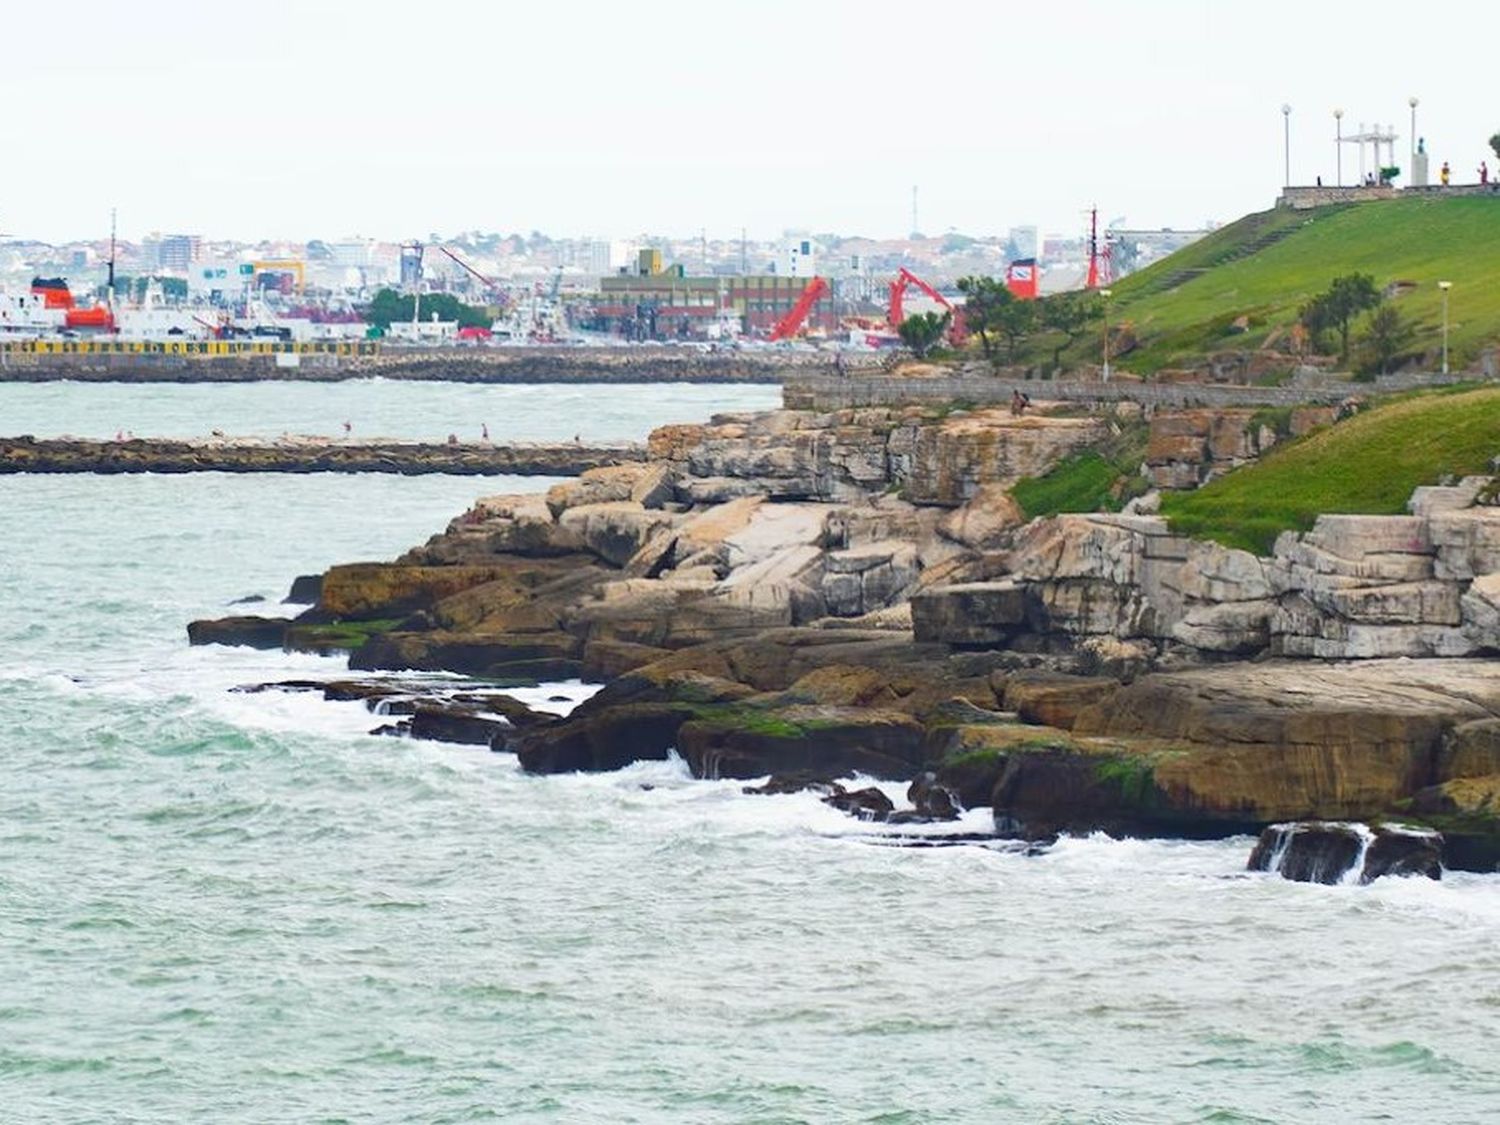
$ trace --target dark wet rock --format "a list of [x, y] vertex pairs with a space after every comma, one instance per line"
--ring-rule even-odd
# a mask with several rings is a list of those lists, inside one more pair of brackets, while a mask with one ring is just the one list
[[1017, 747], [1004, 754], [1004, 766], [992, 799], [997, 831], [1030, 839], [1043, 839], [1063, 833], [1085, 834], [1100, 830], [1113, 836], [1215, 838], [1258, 830], [1263, 825], [1242, 809], [1205, 807], [1158, 783], [1159, 761], [1149, 753], [1126, 749], [1086, 748], [1064, 745]]
[[1006, 763], [1006, 756], [998, 751], [961, 754], [939, 762], [934, 772], [937, 783], [955, 798], [963, 808], [979, 808], [991, 803], [995, 788], [1001, 777]]
[[513, 749], [524, 769], [534, 773], [594, 772], [618, 770], [638, 760], [664, 760], [676, 742], [680, 727], [695, 713], [691, 703], [624, 703], [516, 734], [503, 746], [492, 745], [493, 749]]
[[517, 730], [531, 728], [555, 721], [555, 717], [536, 711], [511, 696], [491, 691], [454, 692], [450, 686], [419, 682], [379, 679], [322, 681], [290, 680], [242, 687], [234, 690], [249, 692], [272, 690], [320, 692], [326, 700], [343, 702], [358, 701], [377, 714], [408, 717], [379, 726], [371, 734], [406, 736], [471, 745], [489, 745]]
[[436, 630], [427, 632], [394, 632], [375, 636], [355, 650], [350, 657], [351, 670], [392, 670], [451, 671], [511, 684], [544, 682], [576, 678], [581, 672], [578, 640], [564, 633], [498, 635], [457, 633]]
[[194, 645], [217, 644], [265, 649], [281, 649], [284, 645], [288, 623], [285, 619], [242, 615], [221, 618], [196, 620], [189, 623], [187, 630], [190, 643]]
[[411, 737], [453, 743], [489, 746], [497, 734], [511, 728], [507, 721], [486, 714], [475, 707], [464, 705], [418, 704], [407, 723]]
[[263, 595], [257, 594], [252, 594], [232, 600], [229, 605], [240, 605], [264, 603], [266, 599]]
[[1366, 883], [1386, 875], [1403, 876], [1417, 875], [1440, 880], [1442, 865], [1443, 837], [1435, 832], [1406, 829], [1394, 826], [1382, 826], [1375, 829], [1375, 836], [1366, 854], [1360, 882]]
[[1364, 835], [1352, 825], [1335, 823], [1310, 822], [1272, 826], [1263, 832], [1252, 852], [1247, 866], [1249, 870], [1276, 873], [1291, 881], [1330, 884], [1339, 883], [1357, 862], [1365, 844]]
[[844, 776], [855, 773], [897, 780], [911, 778], [920, 767], [923, 729], [916, 720], [902, 713], [860, 708], [793, 706], [766, 712], [747, 705], [715, 713], [710, 711], [684, 724], [678, 735], [678, 749], [696, 777], [750, 779], [771, 774], [805, 771], [830, 776]]
[[894, 804], [882, 791], [873, 786], [858, 790], [837, 792], [823, 798], [824, 803], [866, 821], [886, 821], [894, 810]]
[[835, 796], [846, 792], [845, 787], [830, 777], [805, 771], [772, 775], [762, 786], [746, 786], [741, 791], [748, 795], [780, 795], [796, 793], [810, 790], [824, 797]]
[[283, 604], [314, 605], [320, 600], [323, 578], [322, 574], [298, 575], [293, 581], [287, 595], [283, 600]]
[[939, 783], [936, 773], [932, 771], [923, 771], [908, 786], [907, 799], [912, 803], [914, 815], [928, 821], [942, 821], [959, 819], [960, 809], [954, 794], [946, 787]]
[[1248, 870], [1272, 872], [1293, 881], [1334, 884], [1346, 881], [1358, 867], [1357, 878], [1362, 885], [1385, 876], [1419, 876], [1435, 879], [1441, 878], [1443, 836], [1430, 830], [1385, 824], [1372, 829], [1345, 823], [1301, 822], [1270, 826], [1262, 834], [1250, 856]]

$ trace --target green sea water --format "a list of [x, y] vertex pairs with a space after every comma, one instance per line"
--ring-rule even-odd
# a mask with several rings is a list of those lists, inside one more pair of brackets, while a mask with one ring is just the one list
[[1500, 1119], [1500, 878], [1468, 875], [1350, 887], [1306, 887], [1242, 871], [1251, 842], [1067, 840], [1038, 857], [976, 847], [897, 849], [810, 796], [746, 797], [735, 783], [694, 781], [674, 762], [594, 776], [528, 778], [506, 754], [368, 735], [378, 716], [306, 695], [233, 693], [240, 683], [340, 673], [338, 659], [186, 645], [184, 624], [252, 593], [278, 599], [293, 577], [341, 561], [389, 557], [428, 536], [481, 492], [544, 486], [541, 481], [208, 474], [181, 477], [0, 477], [0, 1122], [1485, 1122]]

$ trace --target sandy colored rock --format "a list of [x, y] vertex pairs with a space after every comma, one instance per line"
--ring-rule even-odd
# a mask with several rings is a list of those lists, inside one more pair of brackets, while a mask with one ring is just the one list
[[967, 502], [944, 517], [937, 526], [938, 533], [964, 546], [980, 550], [994, 550], [1008, 545], [1011, 531], [1025, 522], [1025, 517], [1019, 505], [1010, 494], [1009, 485], [986, 483], [978, 486], [973, 495]]

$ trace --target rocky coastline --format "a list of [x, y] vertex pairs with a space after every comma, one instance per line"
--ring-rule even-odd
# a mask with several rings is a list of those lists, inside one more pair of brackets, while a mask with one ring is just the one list
[[[1132, 403], [1087, 412], [1062, 404], [1025, 413], [908, 406], [730, 415], [652, 432], [642, 459], [589, 470], [541, 495], [486, 496], [427, 542], [391, 562], [338, 565], [322, 576], [313, 606], [293, 621], [241, 617], [192, 623], [193, 641], [348, 651], [353, 671], [449, 671], [471, 676], [503, 695], [504, 685], [584, 678], [605, 686], [564, 719], [512, 717], [470, 702], [466, 739], [514, 754], [535, 773], [608, 770], [677, 753], [700, 778], [772, 778], [772, 790], [804, 785], [867, 820], [941, 821], [957, 808], [990, 808], [998, 835], [1035, 843], [1065, 832], [1192, 837], [1269, 833], [1265, 847], [1290, 876], [1334, 880], [1370, 872], [1433, 873], [1436, 864], [1490, 872], [1500, 864], [1500, 666], [1500, 511], [1487, 478], [1418, 491], [1406, 516], [1324, 516], [1310, 532], [1284, 534], [1270, 558], [1179, 537], [1140, 500], [1121, 514], [1026, 519], [1010, 488], [1145, 423]], [[1151, 419], [1148, 456], [1171, 480], [1204, 479], [1269, 441], [1240, 428], [1164, 416]], [[852, 774], [910, 782], [909, 809], [888, 808], [846, 784]], [[1372, 825], [1349, 856], [1346, 830], [1298, 834], [1285, 825], [1326, 820]]]

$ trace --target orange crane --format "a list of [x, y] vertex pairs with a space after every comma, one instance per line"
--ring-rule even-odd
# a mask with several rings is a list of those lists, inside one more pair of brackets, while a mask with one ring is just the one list
[[932, 286], [903, 266], [899, 271], [896, 280], [891, 283], [887, 319], [892, 330], [898, 330], [905, 319], [904, 308], [904, 296], [908, 287], [913, 284], [952, 315], [952, 322], [949, 333], [951, 339], [956, 343], [961, 341], [966, 334], [963, 326], [962, 312]]
[[808, 283], [792, 308], [774, 327], [769, 338], [773, 342], [788, 338], [799, 331], [809, 315], [814, 304], [829, 292], [828, 282], [820, 276], [815, 276]]

